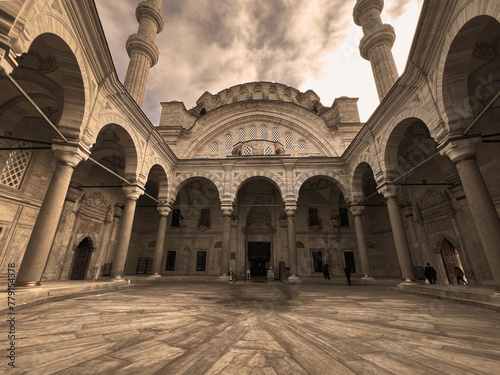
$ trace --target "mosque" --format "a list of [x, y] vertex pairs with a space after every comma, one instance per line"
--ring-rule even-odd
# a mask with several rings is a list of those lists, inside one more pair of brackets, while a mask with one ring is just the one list
[[125, 41], [130, 63], [123, 84], [118, 78], [94, 2], [75, 0], [16, 0], [0, 2], [0, 277], [7, 279], [8, 263], [18, 266], [17, 287], [36, 287], [48, 280], [122, 280], [135, 274], [153, 278], [186, 277], [218, 280], [272, 278], [297, 282], [321, 277], [325, 262], [334, 278], [349, 268], [353, 278], [367, 284], [390, 278], [405, 283], [422, 282], [425, 263], [430, 262], [437, 270], [438, 284], [456, 284], [454, 267], [462, 268], [470, 284], [500, 289], [500, 84], [500, 2], [495, 0], [424, 0], [404, 74], [399, 77], [391, 51], [396, 36], [393, 28], [380, 20], [384, 0], [357, 0], [353, 10], [354, 21], [364, 32], [359, 48], [362, 57], [371, 63], [380, 103], [366, 123], [360, 122], [356, 98], [340, 97], [324, 105], [316, 93], [273, 82], [247, 82], [213, 93], [203, 92], [193, 108], [186, 108], [182, 101], [163, 102], [159, 126], [153, 126], [142, 108], [150, 68], [160, 61], [154, 37], [163, 30], [162, 0], [142, 0], [135, 9], [139, 30]]

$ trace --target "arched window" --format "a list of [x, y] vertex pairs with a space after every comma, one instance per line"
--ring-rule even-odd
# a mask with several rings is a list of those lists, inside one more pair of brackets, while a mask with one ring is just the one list
[[247, 146], [243, 149], [243, 155], [246, 156], [251, 156], [253, 153], [253, 151], [251, 147]]
[[254, 91], [253, 98], [256, 100], [260, 100], [264, 99], [263, 92], [261, 91], [256, 91], [255, 93]]
[[279, 129], [276, 127], [275, 126], [272, 130], [272, 139], [274, 142], [278, 142], [279, 140]]
[[274, 151], [270, 146], [266, 146], [264, 152], [265, 155], [274, 155]]
[[213, 153], [214, 152], [218, 152], [219, 146], [218, 142], [213, 142], [211, 148]]
[[250, 125], [249, 132], [249, 140], [255, 140], [256, 136], [256, 128], [253, 124], [251, 127]]
[[244, 92], [240, 93], [239, 97], [239, 101], [243, 101], [248, 99], [248, 94], [247, 92]]
[[229, 133], [227, 133], [225, 137], [225, 150], [228, 151], [232, 149], [232, 135]]
[[226, 98], [226, 104], [229, 104], [233, 102], [233, 96], [230, 96]]
[[239, 131], [238, 136], [239, 142], [244, 142], [245, 140], [245, 132], [244, 128], [240, 128]]
[[292, 100], [290, 96], [285, 94], [283, 97], [283, 100], [286, 102], [292, 102]]
[[292, 150], [293, 148], [293, 138], [291, 133], [287, 132], [285, 135], [285, 148], [288, 150]]
[[266, 140], [268, 140], [268, 129], [266, 125], [262, 125], [264, 126], [261, 126], [261, 139]]
[[[33, 152], [32, 150], [21, 149], [11, 151], [0, 176], [0, 182], [1, 184], [16, 188], [19, 188], [20, 186]], [[29, 147], [32, 145], [28, 142], [24, 141], [16, 142], [15, 147]]]
[[299, 150], [306, 150], [306, 144], [305, 140], [300, 140], [299, 143]]
[[279, 100], [279, 97], [277, 93], [275, 92], [270, 92], [269, 95], [269, 99], [272, 100]]

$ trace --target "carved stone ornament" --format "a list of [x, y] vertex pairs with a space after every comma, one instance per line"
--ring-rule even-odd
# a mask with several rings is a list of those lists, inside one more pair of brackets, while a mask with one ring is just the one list
[[428, 189], [424, 194], [422, 198], [418, 200], [419, 208], [424, 209], [429, 208], [448, 201], [448, 197], [445, 191], [438, 191], [434, 189]]

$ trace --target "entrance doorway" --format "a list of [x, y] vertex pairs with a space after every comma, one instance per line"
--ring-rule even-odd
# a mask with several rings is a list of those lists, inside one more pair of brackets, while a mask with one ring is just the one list
[[87, 237], [81, 241], [76, 250], [75, 256], [75, 260], [73, 266], [70, 278], [72, 280], [84, 280], [85, 276], [90, 259], [92, 246], [91, 245], [90, 239]]
[[448, 280], [450, 284], [457, 284], [455, 274], [454, 267], [458, 266], [457, 261], [458, 254], [457, 254], [453, 245], [445, 238], [442, 242], [441, 246], [441, 250], [440, 250], [446, 272]]
[[312, 252], [313, 264], [313, 272], [322, 272], [323, 270], [323, 260], [322, 251], [314, 251]]
[[271, 247], [271, 242], [248, 242], [248, 259], [250, 272], [252, 277], [264, 276], [265, 278], [270, 259]]

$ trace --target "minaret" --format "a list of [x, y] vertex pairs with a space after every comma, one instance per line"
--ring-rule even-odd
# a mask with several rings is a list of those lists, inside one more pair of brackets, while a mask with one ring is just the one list
[[370, 60], [380, 101], [384, 98], [399, 77], [391, 50], [395, 40], [395, 32], [392, 26], [387, 24], [383, 24], [380, 15], [384, 5], [384, 0], [357, 0], [353, 13], [354, 21], [358, 26], [362, 26], [364, 37], [362, 38], [359, 46], [361, 55], [364, 59]]
[[159, 57], [159, 52], [158, 48], [155, 44], [155, 35], [163, 30], [164, 20], [161, 10], [162, 0], [148, 0], [140, 2], [136, 9], [136, 18], [139, 23], [137, 34], [133, 34], [127, 39], [126, 47], [130, 60], [124, 84], [125, 87], [141, 108], [142, 106], [150, 68], [157, 64]]

